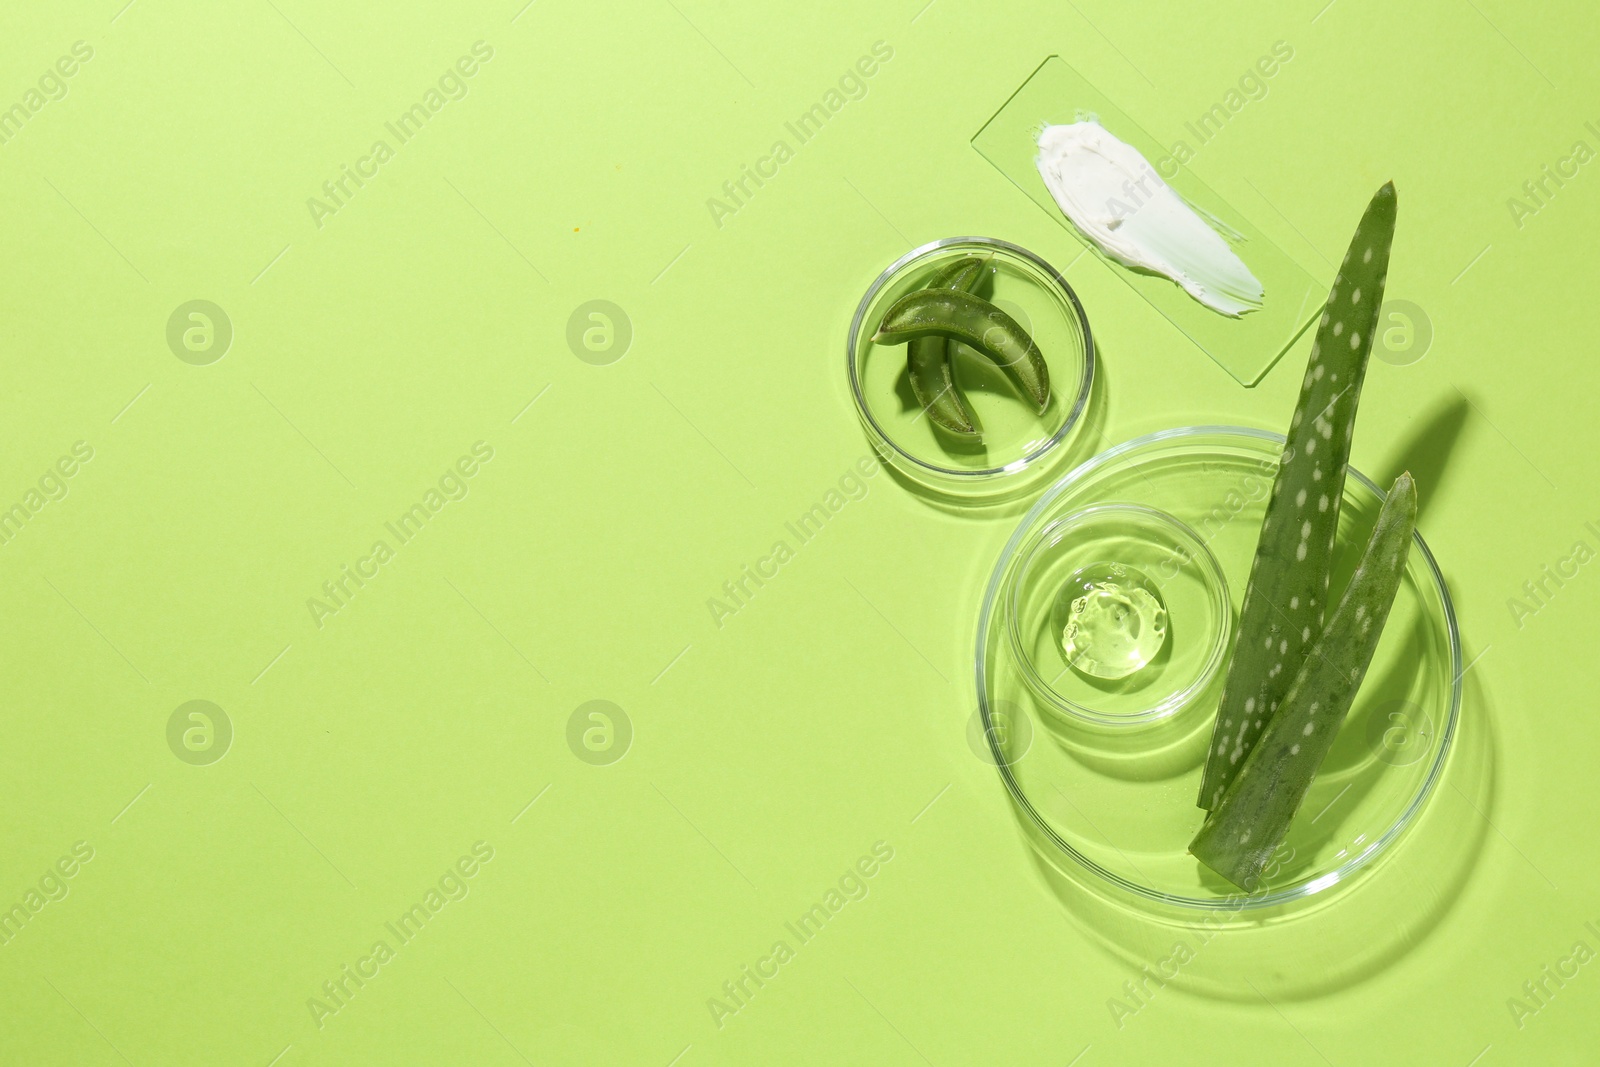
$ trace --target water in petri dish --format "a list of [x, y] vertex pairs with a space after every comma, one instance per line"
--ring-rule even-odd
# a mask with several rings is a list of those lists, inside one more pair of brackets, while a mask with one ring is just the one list
[[1061, 634], [1060, 649], [1069, 666], [1088, 677], [1107, 680], [1123, 679], [1146, 667], [1160, 652], [1169, 634], [1166, 605], [1156, 585], [1139, 569], [1119, 563], [1096, 563], [1077, 571], [1059, 593], [1052, 614], [1053, 627]]

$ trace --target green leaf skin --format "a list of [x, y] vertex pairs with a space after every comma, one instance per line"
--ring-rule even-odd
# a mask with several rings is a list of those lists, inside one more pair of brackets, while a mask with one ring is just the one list
[[1049, 401], [1049, 373], [1041, 353], [1024, 328], [1000, 308], [968, 293], [945, 289], [923, 289], [910, 292], [890, 306], [871, 341], [878, 344], [898, 344], [931, 334], [962, 342], [1009, 370], [1042, 413]]
[[1325, 305], [1268, 504], [1248, 582], [1197, 801], [1201, 808], [1212, 809], [1275, 713], [1322, 627], [1333, 548], [1358, 402], [1379, 317], [1396, 216], [1396, 198], [1392, 183], [1385, 183], [1368, 204]]
[[[973, 436], [977, 433], [973, 418], [954, 380], [950, 347], [951, 342], [937, 334], [912, 339], [907, 346], [907, 364], [909, 381], [914, 395], [933, 423], [957, 435]], [[962, 257], [936, 273], [927, 288], [948, 288], [969, 292], [975, 288], [984, 271], [984, 261], [976, 257]]]
[[1403, 577], [1417, 515], [1417, 495], [1410, 473], [1404, 473], [1391, 488], [1356, 571], [1332, 618], [1287, 692], [1279, 712], [1272, 719], [1189, 848], [1191, 854], [1239, 888], [1250, 891], [1282, 841], [1357, 694], [1362, 679], [1369, 666]]

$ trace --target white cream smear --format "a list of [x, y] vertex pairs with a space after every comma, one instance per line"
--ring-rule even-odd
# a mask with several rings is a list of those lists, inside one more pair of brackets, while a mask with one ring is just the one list
[[1170, 278], [1202, 304], [1226, 315], [1237, 317], [1261, 307], [1265, 288], [1223, 238], [1169, 187], [1139, 152], [1089, 118], [1065, 125], [1045, 126], [1038, 138], [1037, 167], [1054, 200], [1071, 222], [1106, 254], [1128, 267], [1147, 270]]

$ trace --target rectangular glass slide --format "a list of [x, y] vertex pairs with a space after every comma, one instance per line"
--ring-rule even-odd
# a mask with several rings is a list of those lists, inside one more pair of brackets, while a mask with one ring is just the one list
[[[1047, 58], [971, 140], [973, 147], [1042, 209], [1077, 238], [1242, 385], [1253, 387], [1321, 310], [1329, 285], [1312, 277], [1240, 213], [1221, 198], [1057, 55]], [[1239, 256], [1265, 288], [1263, 307], [1236, 319], [1204, 307], [1168, 278], [1131, 269], [1109, 259], [1069, 221], [1055, 202], [1035, 166], [1037, 134], [1046, 125], [1071, 123], [1089, 115], [1095, 117], [1110, 133], [1138, 150], [1172, 190], [1203, 215], [1221, 224]]]

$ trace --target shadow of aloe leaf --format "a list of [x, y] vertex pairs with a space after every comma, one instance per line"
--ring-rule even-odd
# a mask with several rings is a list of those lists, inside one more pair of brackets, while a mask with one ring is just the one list
[[[1448, 458], [1460, 436], [1469, 408], [1465, 397], [1445, 401], [1396, 447], [1389, 461], [1371, 473], [1372, 478], [1385, 494], [1402, 472], [1410, 471], [1416, 483], [1419, 498], [1418, 529], [1422, 528], [1426, 509], [1447, 476]], [[1360, 508], [1353, 508], [1347, 493], [1340, 519], [1340, 534], [1330, 565], [1329, 612], [1347, 587], [1375, 521], [1379, 507], [1376, 500], [1364, 501]]]
[[1431, 412], [1418, 421], [1415, 430], [1393, 448], [1390, 460], [1376, 469], [1373, 476], [1385, 490], [1402, 473], [1409, 470], [1415, 479], [1419, 496], [1418, 522], [1420, 527], [1428, 506], [1452, 472], [1449, 457], [1456, 447], [1470, 409], [1467, 397], [1458, 395], [1438, 402]]

